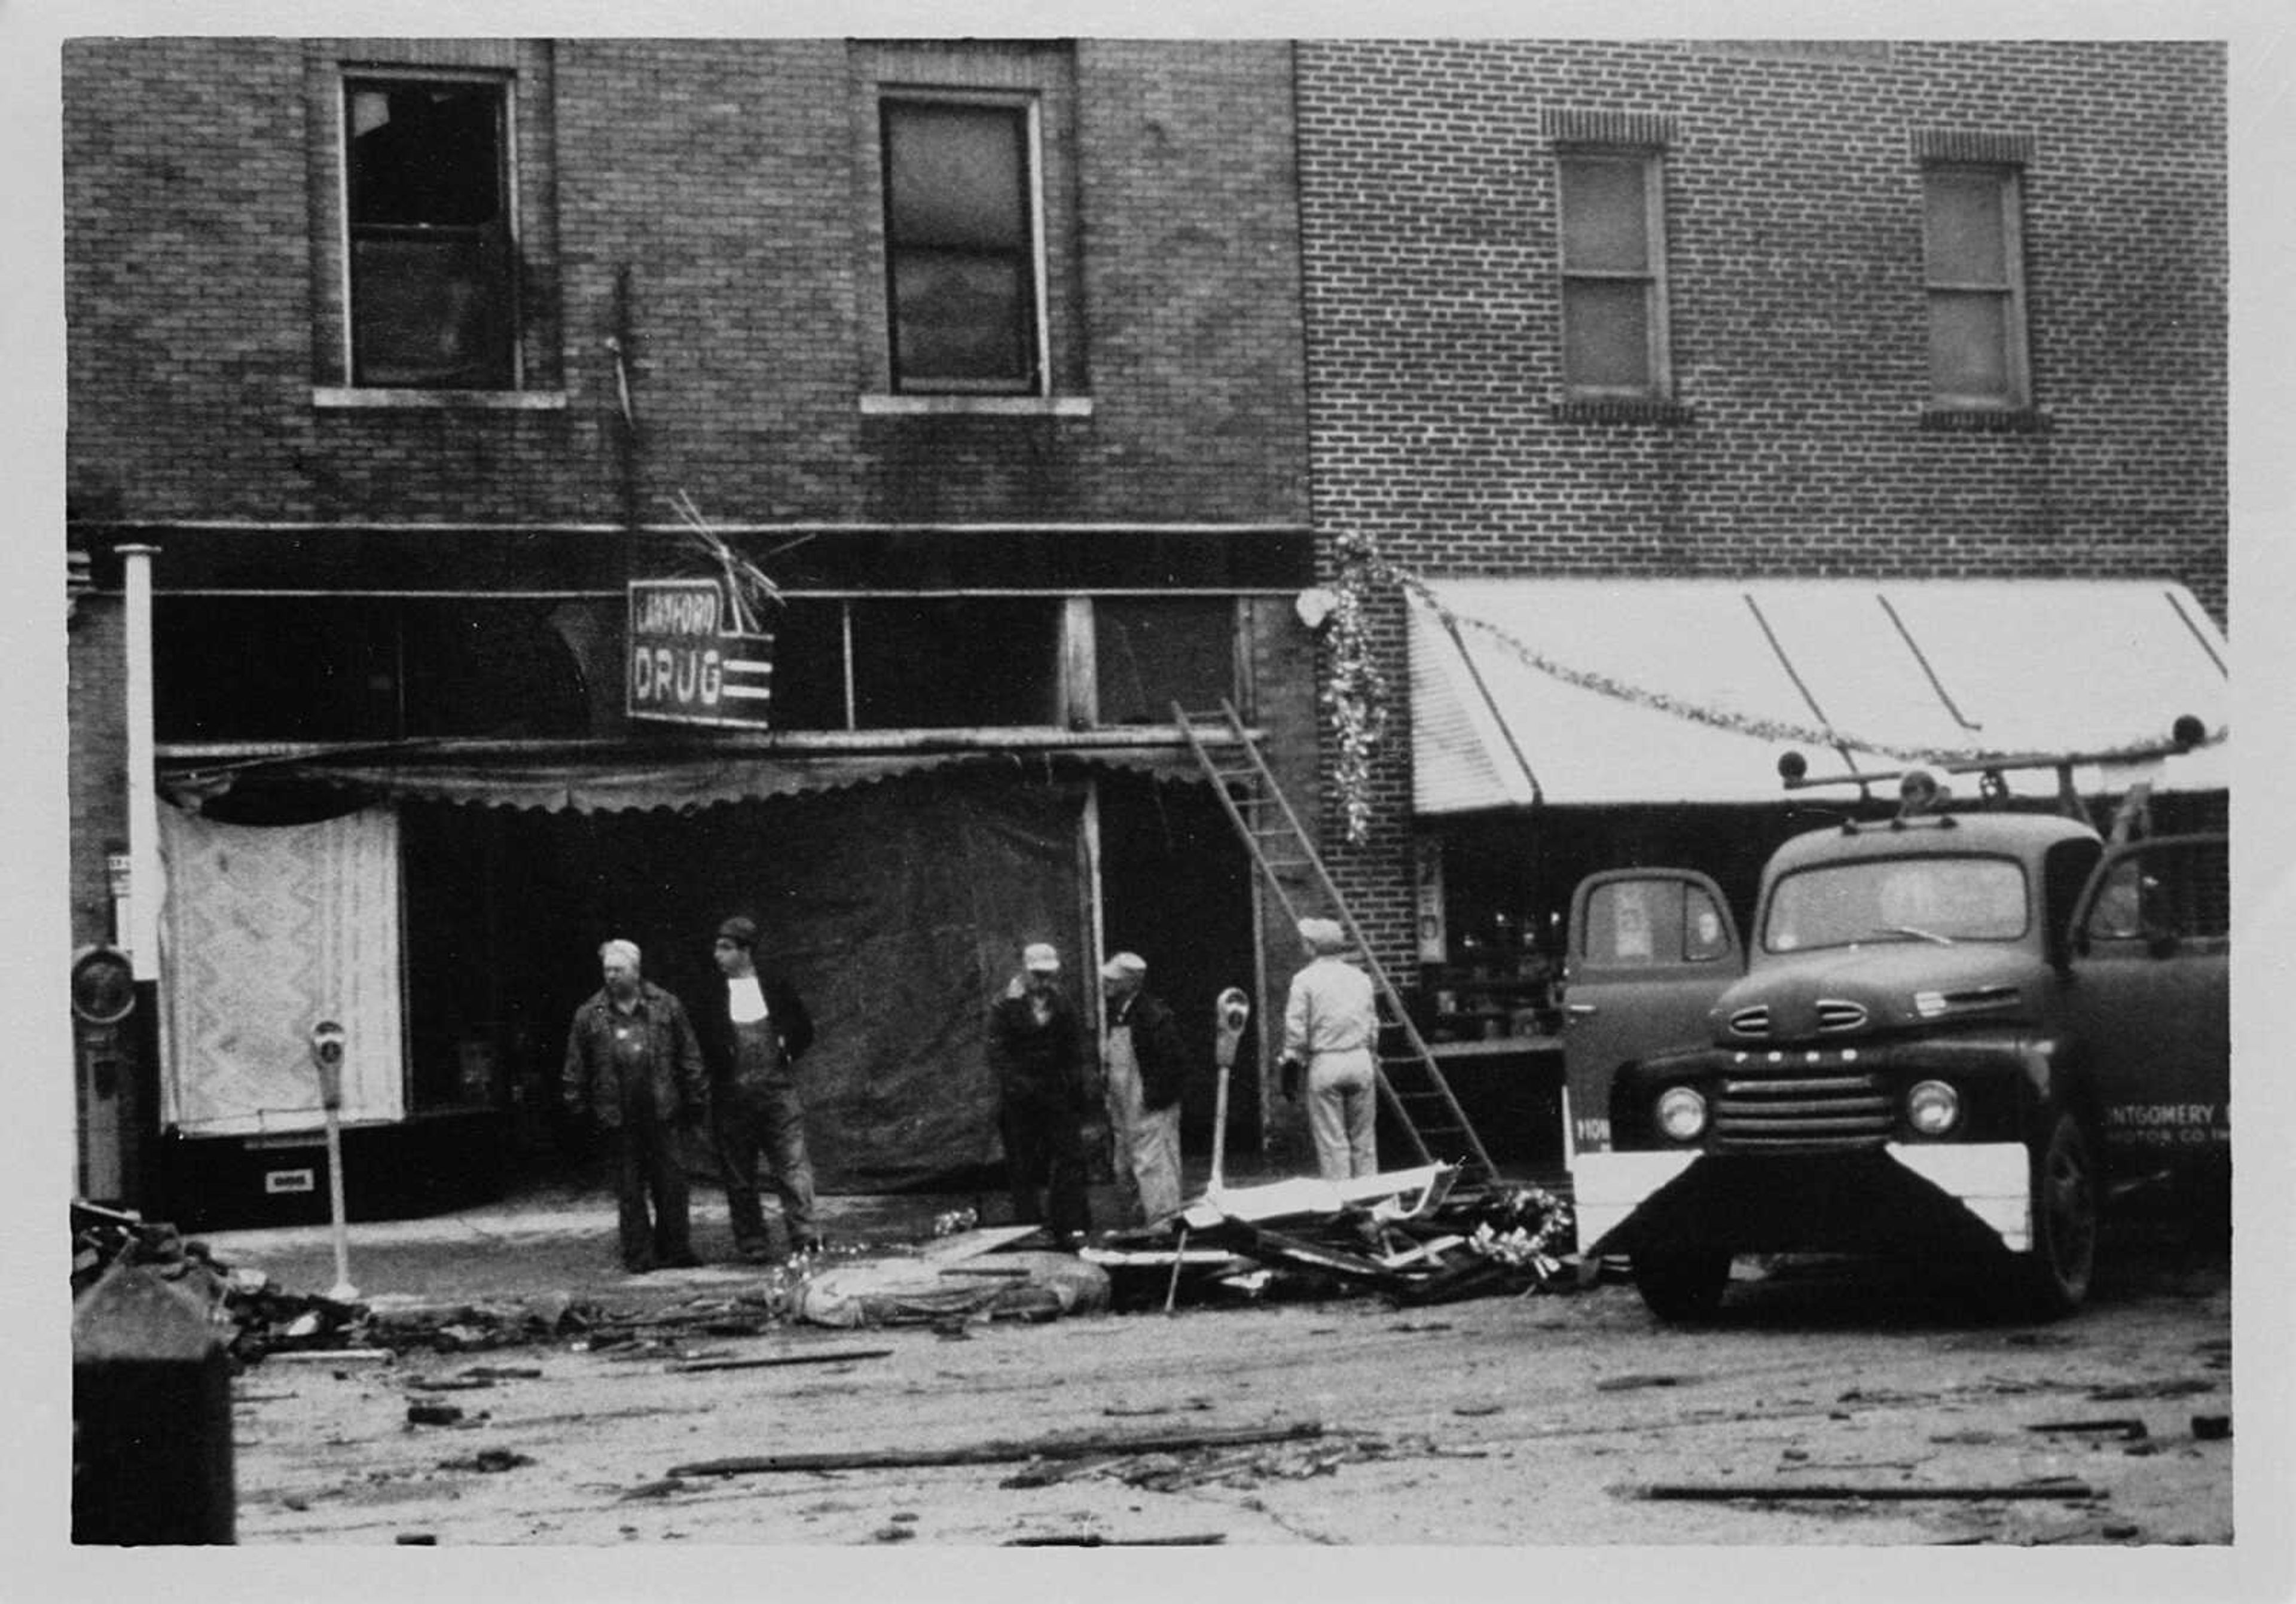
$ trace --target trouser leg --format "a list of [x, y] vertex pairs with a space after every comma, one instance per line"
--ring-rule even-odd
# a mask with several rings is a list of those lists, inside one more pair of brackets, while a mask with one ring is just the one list
[[1119, 1200], [1123, 1215], [1144, 1223], [1157, 1217], [1149, 1211], [1140, 1168], [1146, 1160], [1143, 1149], [1150, 1139], [1146, 1112], [1142, 1104], [1136, 1068], [1118, 1056], [1107, 1065], [1105, 1111], [1114, 1140]]
[[1179, 1133], [1180, 1107], [1177, 1102], [1161, 1110], [1143, 1110], [1132, 1144], [1132, 1172], [1136, 1181], [1144, 1223], [1153, 1223], [1177, 1211], [1181, 1204], [1182, 1183]]
[[643, 1138], [627, 1124], [605, 1130], [610, 1170], [615, 1179], [618, 1211], [618, 1247], [624, 1268], [636, 1272], [652, 1269], [654, 1260], [652, 1228], [647, 1207], [647, 1177]]
[[1357, 1177], [1377, 1174], [1376, 1143], [1377, 1092], [1374, 1076], [1367, 1071], [1349, 1095], [1346, 1117], [1350, 1173]]
[[769, 1244], [760, 1203], [758, 1171], [758, 1145], [753, 1122], [739, 1092], [729, 1087], [721, 1092], [714, 1125], [720, 1171], [726, 1198], [729, 1222], [739, 1252], [764, 1252]]
[[664, 1264], [692, 1260], [689, 1189], [676, 1123], [657, 1118], [649, 1122], [646, 1133], [650, 1188], [653, 1205], [652, 1245], [657, 1260]]
[[1049, 1200], [1049, 1223], [1054, 1232], [1062, 1235], [1080, 1234], [1091, 1229], [1088, 1188], [1089, 1170], [1079, 1110], [1071, 1108], [1055, 1115], [1046, 1135], [1050, 1151]]
[[1328, 1182], [1347, 1179], [1349, 1173], [1349, 1147], [1345, 1104], [1346, 1085], [1344, 1076], [1336, 1068], [1319, 1059], [1310, 1066], [1307, 1089], [1307, 1112], [1320, 1176]]
[[1000, 1112], [1000, 1133], [1004, 1150], [1014, 1223], [1037, 1224], [1044, 1222], [1042, 1191], [1046, 1175], [1048, 1160], [1042, 1133], [1042, 1119], [1037, 1111], [1024, 1102], [1008, 1096]]
[[775, 1188], [782, 1204], [785, 1224], [794, 1247], [818, 1234], [815, 1209], [814, 1177], [806, 1140], [802, 1099], [795, 1084], [783, 1083], [767, 1087], [763, 1109], [763, 1142], [772, 1166]]

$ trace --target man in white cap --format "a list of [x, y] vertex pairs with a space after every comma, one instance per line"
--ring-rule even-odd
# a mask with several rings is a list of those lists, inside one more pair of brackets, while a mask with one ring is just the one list
[[677, 997], [642, 977], [640, 950], [628, 940], [611, 939], [599, 948], [603, 984], [573, 1015], [562, 1075], [562, 1096], [570, 1113], [593, 1117], [605, 1133], [618, 1194], [619, 1252], [624, 1267], [634, 1273], [696, 1265], [689, 1234], [689, 1193], [680, 1142], [680, 1126], [699, 1125], [707, 1107], [706, 1073], [694, 1027]]
[[1321, 1176], [1329, 1181], [1377, 1174], [1375, 1060], [1378, 1022], [1373, 984], [1365, 973], [1337, 955], [1348, 948], [1348, 937], [1336, 920], [1313, 918], [1300, 921], [1297, 928], [1310, 961], [1294, 977], [1288, 993], [1281, 1065], [1283, 1095], [1296, 1101], [1304, 1071], [1308, 1100], [1308, 1115]]
[[1015, 1223], [1048, 1224], [1058, 1245], [1073, 1249], [1090, 1227], [1086, 1160], [1083, 1128], [1087, 1108], [1087, 1043], [1078, 1012], [1058, 988], [1062, 964], [1055, 947], [1034, 942], [1023, 948], [1021, 970], [989, 1011], [986, 1046], [988, 1060], [1000, 1095], [999, 1127], [1006, 1158]]
[[1148, 966], [1137, 953], [1121, 951], [1101, 968], [1107, 1031], [1103, 1053], [1110, 1122], [1115, 1134], [1119, 1178], [1139, 1210], [1139, 1223], [1152, 1223], [1178, 1211], [1181, 1204], [1180, 1118], [1182, 1093], [1187, 1073], [1185, 1048], [1170, 1008], [1144, 987]]

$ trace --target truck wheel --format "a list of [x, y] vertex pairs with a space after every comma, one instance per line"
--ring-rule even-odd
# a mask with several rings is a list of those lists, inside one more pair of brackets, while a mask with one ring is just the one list
[[2084, 1303], [2091, 1285], [2098, 1234], [2097, 1183], [2087, 1139], [2071, 1114], [2059, 1114], [2046, 1144], [2034, 1158], [2031, 1187], [2032, 1244], [2025, 1271], [2024, 1301], [2033, 1313], [2049, 1319], [2070, 1313]]
[[1666, 1253], [1637, 1252], [1631, 1256], [1636, 1288], [1648, 1308], [1661, 1320], [1675, 1322], [1695, 1322], [1711, 1318], [1718, 1311], [1728, 1277], [1733, 1255], [1723, 1249], [1694, 1249]]

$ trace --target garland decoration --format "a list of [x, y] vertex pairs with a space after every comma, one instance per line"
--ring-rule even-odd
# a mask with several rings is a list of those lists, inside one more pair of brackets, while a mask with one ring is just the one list
[[1394, 574], [1365, 536], [1346, 531], [1337, 538], [1340, 565], [1327, 625], [1332, 658], [1330, 675], [1319, 698], [1332, 714], [1338, 751], [1333, 771], [1347, 842], [1360, 847], [1368, 838], [1373, 809], [1370, 786], [1373, 761], [1386, 732], [1390, 716], [1390, 686], [1370, 634], [1366, 605], [1374, 586], [1394, 582]]
[[[1841, 730], [1748, 716], [1655, 691], [1557, 662], [1496, 624], [1455, 612], [1439, 600], [1426, 579], [1390, 561], [1366, 534], [1344, 530], [1335, 537], [1340, 564], [1330, 619], [1332, 670], [1321, 700], [1332, 711], [1340, 752], [1334, 773], [1349, 842], [1360, 847], [1367, 835], [1372, 810], [1369, 790], [1372, 759], [1388, 725], [1387, 682], [1373, 656], [1365, 614], [1366, 600], [1375, 586], [1391, 586], [1417, 600], [1447, 626], [1480, 632], [1533, 669], [1570, 685], [1633, 706], [1772, 743], [1851, 750], [1911, 765], [1973, 765], [2010, 760], [2023, 755], [1997, 749], [1939, 749], [1906, 748]], [[2159, 742], [2147, 741], [2079, 755], [2085, 762], [2138, 761], [2160, 752]], [[2210, 729], [2192, 750], [2217, 745], [2229, 739], [2228, 724]]]

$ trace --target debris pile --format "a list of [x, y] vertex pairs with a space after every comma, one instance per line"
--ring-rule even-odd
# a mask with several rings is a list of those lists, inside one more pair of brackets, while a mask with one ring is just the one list
[[1212, 1191], [1166, 1220], [1146, 1228], [1114, 1233], [1079, 1256], [1109, 1271], [1118, 1308], [1224, 1297], [1316, 1297], [1352, 1290], [1378, 1294], [1400, 1306], [1425, 1305], [1504, 1293], [1519, 1294], [1577, 1284], [1565, 1272], [1573, 1217], [1566, 1203], [1540, 1188], [1508, 1183], [1462, 1187], [1456, 1166], [1434, 1165], [1341, 1182], [1307, 1179]]
[[338, 1347], [356, 1339], [367, 1313], [366, 1306], [280, 1289], [260, 1270], [230, 1267], [216, 1260], [204, 1242], [183, 1240], [171, 1223], [146, 1222], [139, 1215], [76, 1200], [71, 1205], [72, 1252], [71, 1287], [75, 1298], [117, 1262], [148, 1266], [192, 1301], [226, 1337], [226, 1346], [236, 1362], [248, 1363], [275, 1350]]

